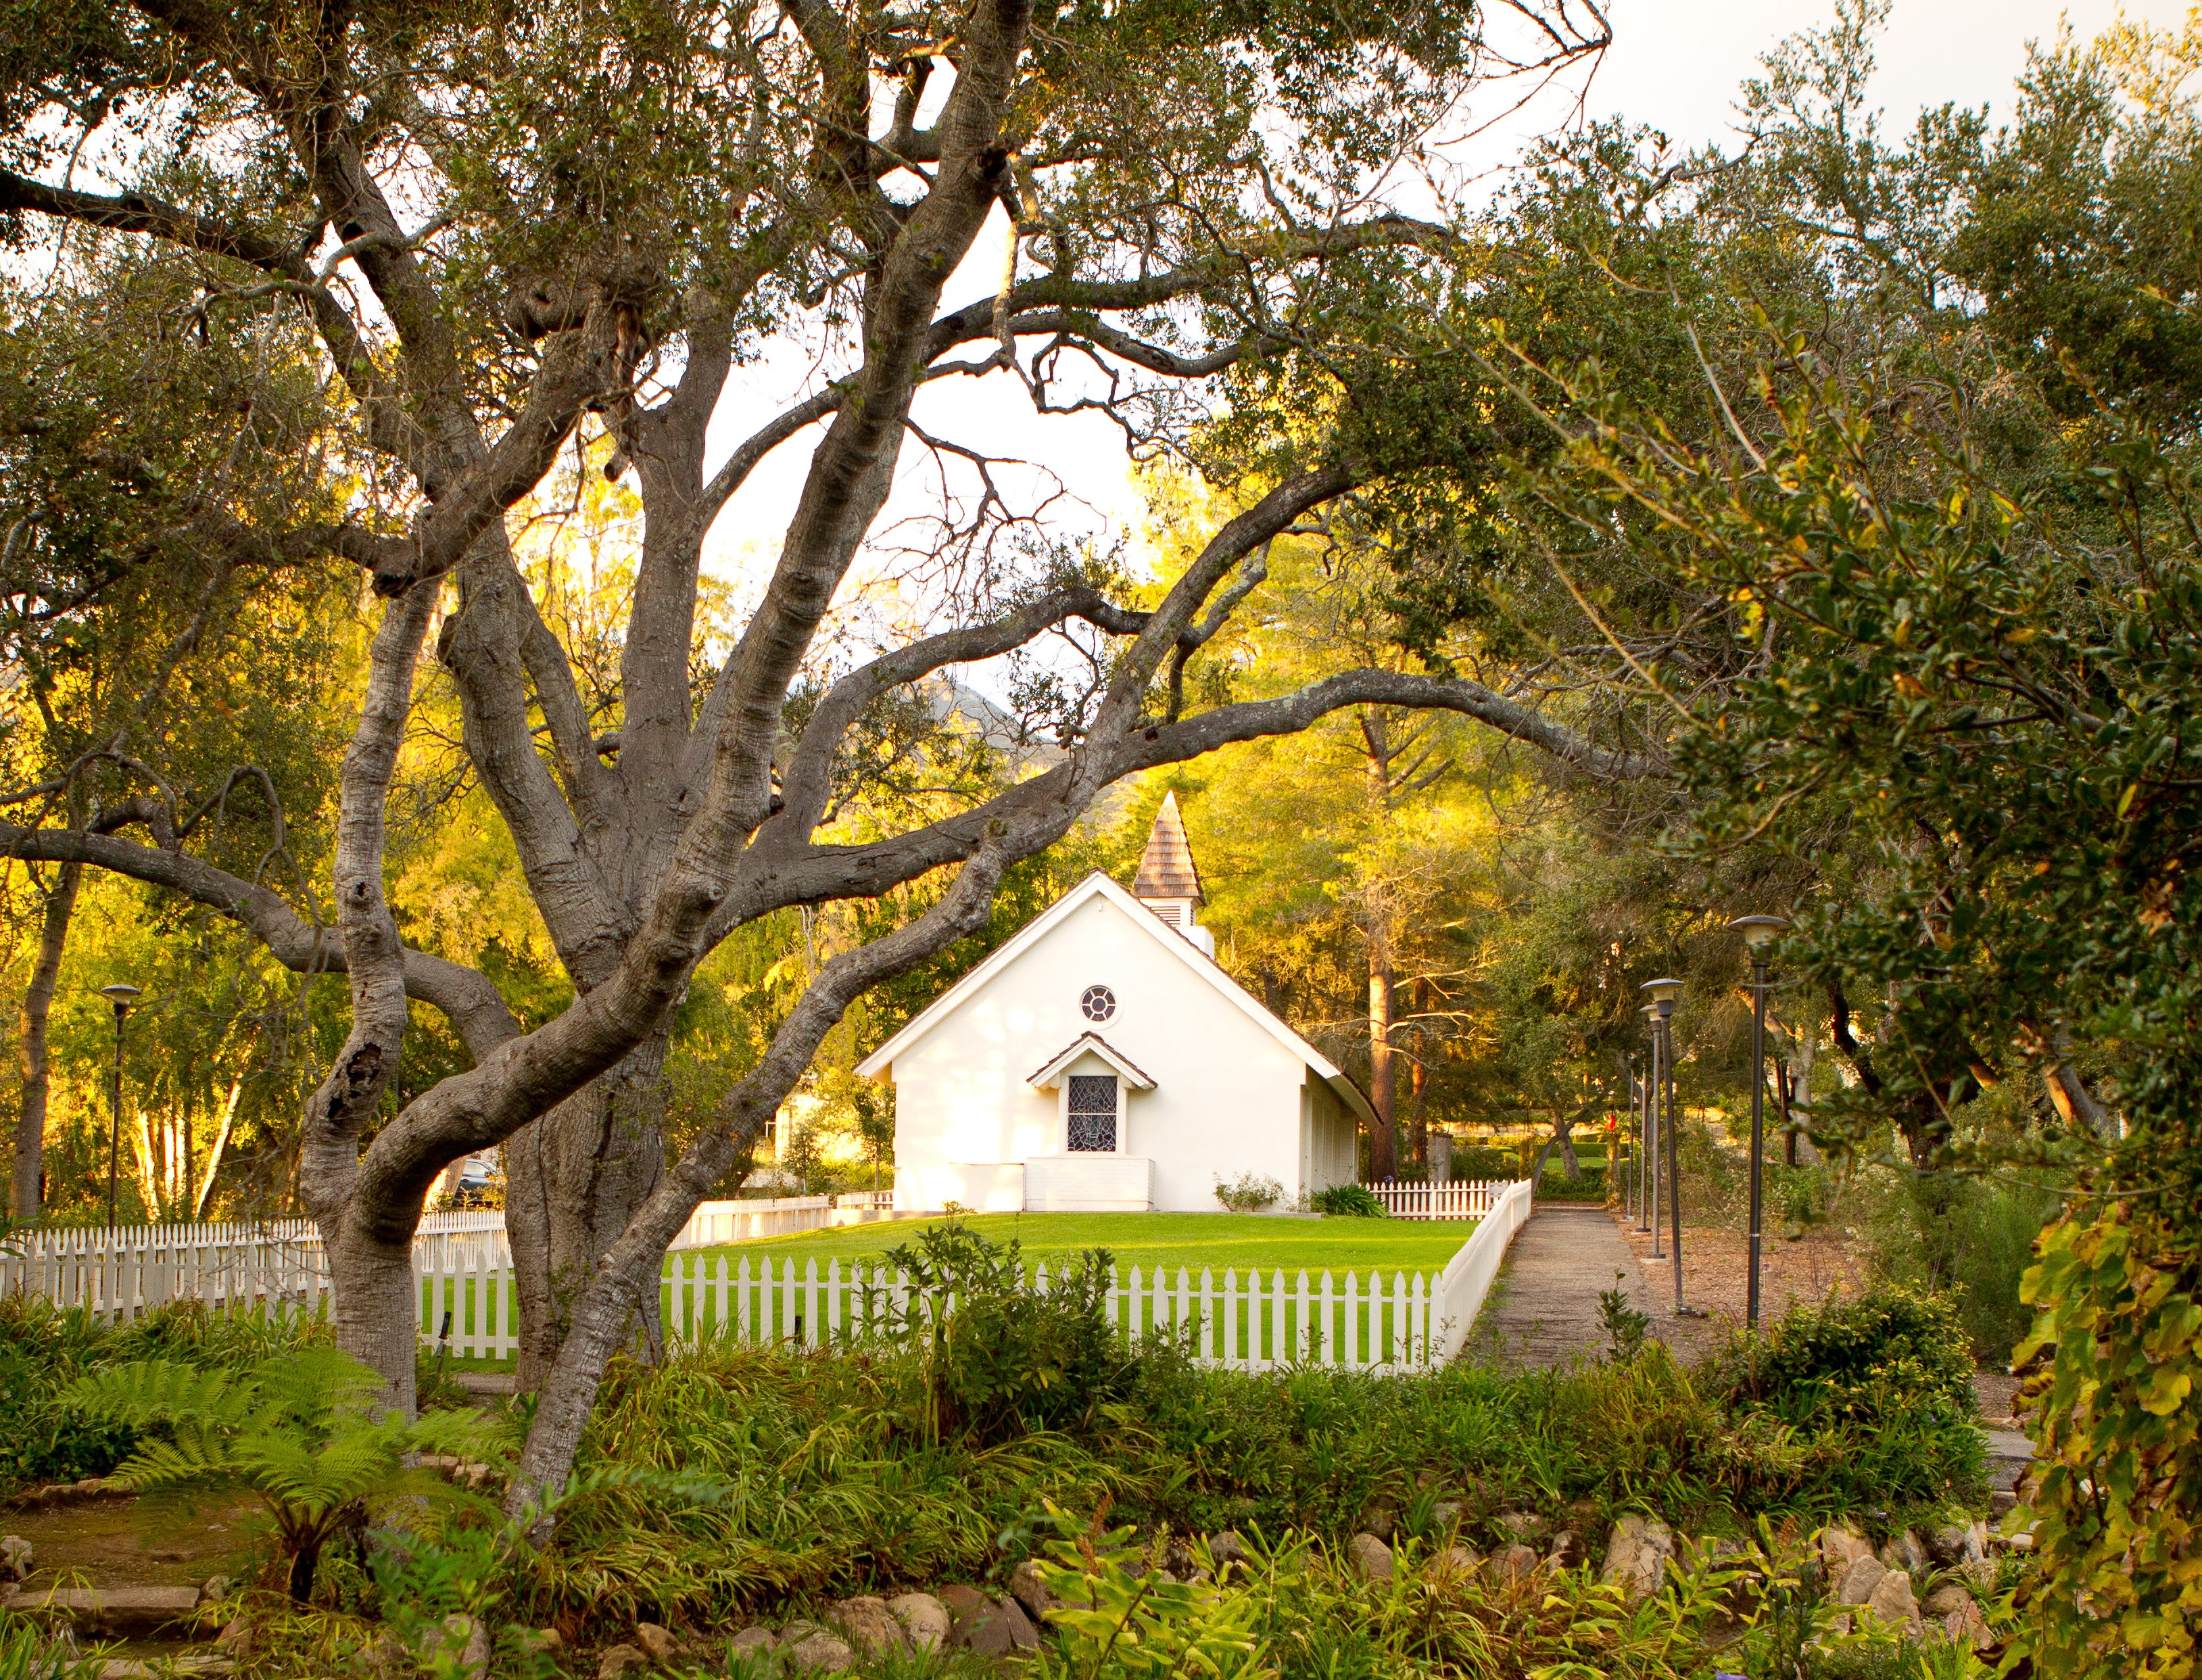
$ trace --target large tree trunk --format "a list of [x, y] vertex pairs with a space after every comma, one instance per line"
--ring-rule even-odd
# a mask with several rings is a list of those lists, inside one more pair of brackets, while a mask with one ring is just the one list
[[[571, 1311], [601, 1260], [659, 1182], [663, 1172], [663, 1065], [668, 1042], [662, 1031], [630, 1054], [618, 1067], [515, 1135], [507, 1146], [507, 1227], [512, 1247], [520, 1307], [517, 1385], [523, 1393], [538, 1389], [553, 1366], [570, 1327]], [[653, 1347], [657, 1343], [656, 1300], [645, 1300], [645, 1330]]]
[[1428, 1011], [1429, 986], [1427, 978], [1417, 978], [1414, 983], [1414, 1006], [1418, 1020], [1415, 1030], [1416, 1053], [1410, 1065], [1410, 1126], [1413, 1158], [1416, 1165], [1427, 1171], [1429, 1164], [1428, 1118], [1426, 1112], [1428, 1056], [1427, 1028], [1420, 1023]]
[[49, 1021], [68, 930], [81, 881], [81, 864], [63, 864], [58, 882], [44, 907], [38, 953], [21, 1010], [21, 1056], [22, 1073], [21, 1104], [17, 1122], [9, 1211], [16, 1219], [37, 1219], [43, 1211], [43, 1147], [50, 1092]]
[[1369, 999], [1371, 1066], [1371, 1100], [1378, 1122], [1371, 1130], [1370, 1171], [1372, 1178], [1381, 1182], [1397, 1177], [1396, 1058], [1392, 1039], [1392, 1013], [1394, 979], [1392, 964], [1388, 909], [1379, 893], [1372, 889], [1366, 924], [1369, 963]]
[[1565, 1176], [1569, 1181], [1581, 1177], [1581, 1169], [1572, 1141], [1572, 1129], [1585, 1115], [1587, 1110], [1580, 1110], [1572, 1113], [1559, 1113], [1555, 1115], [1553, 1141], [1563, 1159]]
[[415, 1410], [419, 1304], [412, 1264], [413, 1224], [395, 1220], [370, 1225], [356, 1203], [333, 1228], [323, 1227], [331, 1276], [341, 1284], [333, 1290], [333, 1320], [338, 1347], [383, 1375], [389, 1386], [380, 1403], [410, 1417]]

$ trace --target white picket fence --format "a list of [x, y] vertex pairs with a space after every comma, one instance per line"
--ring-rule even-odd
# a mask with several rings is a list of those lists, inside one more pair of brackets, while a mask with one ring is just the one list
[[[1438, 1275], [1270, 1273], [1133, 1268], [1118, 1273], [1107, 1297], [1109, 1321], [1134, 1342], [1156, 1335], [1187, 1335], [1202, 1362], [1249, 1371], [1307, 1363], [1383, 1372], [1423, 1367], [1456, 1356], [1488, 1294], [1509, 1243], [1532, 1212], [1532, 1186], [1523, 1182], [1495, 1186], [1487, 1214]], [[662, 1331], [669, 1342], [691, 1345], [722, 1337], [813, 1347], [866, 1339], [908, 1307], [911, 1293], [906, 1276], [840, 1263], [689, 1253], [673, 1257], [661, 1289]], [[456, 1358], [504, 1358], [517, 1347], [510, 1271], [456, 1255], [423, 1271], [423, 1340], [447, 1341]], [[1045, 1288], [1045, 1266], [1034, 1282]]]
[[[1110, 1321], [1134, 1342], [1159, 1335], [1187, 1336], [1203, 1362], [1250, 1371], [1304, 1364], [1387, 1372], [1424, 1367], [1456, 1355], [1487, 1296], [1507, 1246], [1531, 1211], [1531, 1185], [1491, 1185], [1482, 1219], [1439, 1275], [1262, 1273], [1133, 1267], [1117, 1275], [1107, 1298]], [[0, 1293], [20, 1291], [108, 1317], [130, 1317], [179, 1299], [280, 1314], [322, 1311], [330, 1283], [317, 1232], [304, 1220], [262, 1225], [133, 1228], [25, 1234], [0, 1261]], [[674, 1253], [661, 1289], [662, 1329], [671, 1342], [690, 1345], [723, 1336], [813, 1347], [871, 1337], [911, 1300], [907, 1279], [876, 1270], [804, 1261]], [[504, 1359], [517, 1351], [516, 1288], [499, 1215], [429, 1215], [414, 1258], [421, 1341], [462, 1359]], [[747, 1205], [755, 1217], [807, 1217], [833, 1212], [878, 1217], [889, 1210], [828, 1208], [823, 1197]], [[711, 1229], [709, 1243], [736, 1241]]]
[[1525, 1180], [1492, 1187], [1498, 1192], [1466, 1242], [1457, 1250], [1440, 1275], [1434, 1292], [1442, 1328], [1437, 1358], [1449, 1361], [1459, 1353], [1488, 1294], [1510, 1242], [1534, 1212], [1534, 1182]]
[[1510, 1182], [1415, 1182], [1389, 1180], [1366, 1183], [1361, 1186], [1382, 1203], [1390, 1217], [1416, 1220], [1478, 1220], [1487, 1216], [1498, 1198], [1511, 1188]]
[[[1133, 1343], [1151, 1337], [1185, 1335], [1202, 1362], [1249, 1371], [1305, 1363], [1386, 1372], [1425, 1366], [1437, 1359], [1451, 1331], [1439, 1310], [1440, 1281], [1421, 1274], [1368, 1276], [1227, 1271], [1223, 1274], [1134, 1266], [1118, 1275], [1106, 1298], [1108, 1321]], [[868, 1340], [912, 1310], [914, 1292], [904, 1274], [810, 1259], [803, 1262], [698, 1254], [675, 1257], [661, 1289], [662, 1326], [668, 1341], [691, 1346], [723, 1338], [814, 1347]], [[462, 1359], [498, 1359], [517, 1347], [510, 1271], [456, 1259], [423, 1272], [422, 1339]], [[954, 1304], [918, 1295], [915, 1310], [927, 1315]], [[1033, 1274], [1036, 1287], [1048, 1287], [1044, 1265]]]

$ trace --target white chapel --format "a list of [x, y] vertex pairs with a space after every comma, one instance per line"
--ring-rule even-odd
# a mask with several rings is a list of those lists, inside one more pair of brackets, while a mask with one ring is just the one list
[[1374, 1121], [1368, 1099], [1341, 1070], [1237, 983], [1213, 961], [1214, 939], [1198, 922], [1204, 896], [1173, 793], [1157, 815], [1130, 893], [1098, 871], [1086, 878], [935, 1001], [860, 1065], [860, 1074], [892, 1082], [896, 1094], [896, 1205], [934, 1210], [952, 1201], [972, 1211], [1220, 1211], [1214, 1188], [1248, 1174], [1275, 1179], [1290, 1200], [1355, 1179], [1357, 1121]]

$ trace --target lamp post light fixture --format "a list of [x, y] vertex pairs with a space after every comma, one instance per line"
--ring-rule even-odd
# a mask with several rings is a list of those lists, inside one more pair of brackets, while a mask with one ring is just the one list
[[[1685, 1315], [1675, 1109], [1670, 1020], [1682, 982], [1668, 977], [1646, 981], [1642, 987], [1652, 999], [1656, 1064], [1661, 1097], [1660, 1130], [1664, 1155], [1666, 1199], [1675, 1282], [1675, 1310], [1677, 1316]], [[1655, 1207], [1652, 1219], [1657, 1243], [1657, 1213]]]
[[1752, 1090], [1749, 1178], [1749, 1247], [1746, 1326], [1754, 1331], [1759, 1323], [1763, 1266], [1763, 1147], [1766, 1005], [1768, 980], [1767, 948], [1775, 936], [1790, 925], [1787, 919], [1775, 915], [1752, 915], [1735, 918], [1728, 926], [1741, 932], [1746, 943], [1753, 976]]
[[116, 1228], [125, 1017], [142, 995], [141, 988], [127, 983], [115, 983], [100, 988], [100, 993], [114, 1005], [115, 1029], [115, 1054], [112, 1075], [110, 1143], [107, 1228], [111, 1234]]

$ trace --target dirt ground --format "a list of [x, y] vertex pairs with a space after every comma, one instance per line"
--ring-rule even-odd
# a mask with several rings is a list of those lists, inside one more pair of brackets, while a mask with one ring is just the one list
[[94, 1585], [197, 1585], [216, 1575], [237, 1577], [244, 1566], [249, 1526], [257, 1508], [247, 1503], [217, 1510], [178, 1524], [156, 1524], [137, 1500], [102, 1500], [39, 1511], [0, 1511], [0, 1532], [20, 1536], [33, 1546], [32, 1587]]
[[[1706, 1317], [1675, 1317], [1672, 1258], [1651, 1259], [1652, 1238], [1616, 1217], [1657, 1301], [1653, 1329], [1687, 1358], [1701, 1356], [1716, 1349], [1746, 1321], [1749, 1249], [1746, 1234], [1724, 1228], [1683, 1223], [1683, 1300], [1687, 1306], [1705, 1310]], [[1845, 1238], [1824, 1229], [1793, 1242], [1770, 1232], [1763, 1243], [1762, 1317], [1770, 1321], [1797, 1304], [1817, 1306], [1838, 1292], [1856, 1293], [1867, 1286], [1866, 1270]], [[1981, 1370], [1974, 1377], [1983, 1423], [2008, 1428], [2018, 1381], [2002, 1371]]]
[[[1652, 1236], [1615, 1217], [1644, 1271], [1655, 1301], [1654, 1327], [1680, 1351], [1694, 1355], [1711, 1352], [1746, 1321], [1749, 1244], [1743, 1232], [1684, 1223], [1682, 1294], [1686, 1306], [1704, 1311], [1706, 1317], [1675, 1317], [1672, 1255], [1654, 1260]], [[1853, 1293], [1864, 1287], [1864, 1269], [1840, 1235], [1820, 1231], [1793, 1242], [1770, 1234], [1763, 1244], [1762, 1316], [1770, 1321], [1797, 1304], [1817, 1306], [1839, 1290]]]

